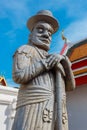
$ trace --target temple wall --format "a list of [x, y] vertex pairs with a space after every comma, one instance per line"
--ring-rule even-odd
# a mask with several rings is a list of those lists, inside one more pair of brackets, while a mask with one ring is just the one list
[[70, 130], [87, 130], [87, 84], [82, 86], [81, 86], [77, 88], [72, 92], [68, 92], [67, 95], [67, 106], [68, 112], [69, 122], [69, 126]]
[[17, 97], [18, 89], [13, 88], [9, 87], [5, 87], [0, 85], [0, 130], [11, 130], [12, 125], [14, 118], [15, 114], [16, 100]]

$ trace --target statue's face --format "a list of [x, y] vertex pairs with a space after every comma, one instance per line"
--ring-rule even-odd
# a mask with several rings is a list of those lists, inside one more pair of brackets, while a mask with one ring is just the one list
[[35, 46], [36, 44], [36, 46], [41, 48], [45, 50], [49, 50], [50, 46], [51, 38], [53, 31], [53, 29], [51, 25], [47, 23], [43, 22], [38, 22], [34, 27], [32, 31], [30, 39]]

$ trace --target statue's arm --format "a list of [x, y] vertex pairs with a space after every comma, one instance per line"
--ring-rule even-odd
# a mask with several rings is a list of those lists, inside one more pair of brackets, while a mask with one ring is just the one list
[[44, 61], [40, 60], [35, 60], [33, 57], [29, 56], [27, 57], [25, 53], [21, 52], [23, 53], [16, 52], [16, 54], [14, 56], [13, 71], [13, 80], [17, 83], [21, 84], [22, 83], [26, 83], [33, 79], [35, 77], [39, 75], [43, 72], [46, 71], [46, 66]]

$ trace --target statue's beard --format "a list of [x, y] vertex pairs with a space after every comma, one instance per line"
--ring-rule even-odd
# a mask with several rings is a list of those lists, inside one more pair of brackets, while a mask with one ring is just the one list
[[47, 44], [40, 40], [36, 37], [31, 37], [30, 39], [30, 43], [34, 45], [39, 48], [44, 49], [42, 50], [48, 51], [50, 48], [50, 44]]
[[36, 43], [38, 42], [33, 42], [33, 44], [39, 48], [43, 49], [44, 50], [48, 51], [50, 48], [48, 45], [43, 42], [40, 43], [42, 44]]

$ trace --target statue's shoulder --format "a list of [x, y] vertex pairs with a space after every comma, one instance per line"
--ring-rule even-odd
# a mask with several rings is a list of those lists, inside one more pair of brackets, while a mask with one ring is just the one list
[[33, 53], [35, 50], [36, 49], [32, 46], [28, 45], [24, 45], [20, 47], [19, 47], [17, 51], [19, 52], [17, 53]]
[[35, 51], [36, 51], [34, 47], [30, 45], [24, 45], [20, 47], [19, 47], [14, 54], [13, 57], [17, 54], [17, 55], [20, 54], [25, 54], [23, 53], [28, 54], [33, 54], [34, 53], [35, 55]]

